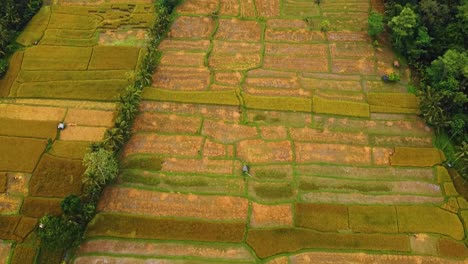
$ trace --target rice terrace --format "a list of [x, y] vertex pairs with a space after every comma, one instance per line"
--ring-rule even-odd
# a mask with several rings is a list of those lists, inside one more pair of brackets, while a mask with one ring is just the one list
[[[375, 39], [368, 34], [368, 16], [374, 12], [384, 14], [383, 0], [183, 0], [172, 9], [156, 4], [167, 0], [46, 0], [15, 40], [21, 46], [10, 56], [8, 70], [0, 82], [0, 264], [59, 263], [137, 263], [266, 263], [271, 264], [318, 263], [468, 263], [468, 186], [451, 166], [442, 150], [438, 148], [435, 130], [421, 118], [418, 97], [410, 92], [413, 80], [410, 68], [393, 49], [388, 34], [383, 33]], [[100, 182], [89, 172], [95, 161], [89, 153], [115, 153], [109, 160], [119, 158], [113, 179]], [[72, 241], [65, 237], [71, 226], [57, 232], [62, 236], [57, 244], [70, 243], [70, 248], [47, 248], [54, 219], [65, 225], [75, 222], [83, 226], [79, 238]], [[399, 75], [397, 82], [383, 81], [382, 76]], [[123, 116], [129, 111], [136, 117], [128, 122]], [[154, 23], [168, 18], [167, 28]], [[77, 211], [89, 211], [86, 217], [76, 217]], [[100, 188], [92, 190], [90, 180], [96, 181]], [[136, 103], [128, 105], [128, 98], [134, 98]], [[77, 198], [79, 205], [66, 202]], [[131, 133], [118, 134], [127, 127]]]

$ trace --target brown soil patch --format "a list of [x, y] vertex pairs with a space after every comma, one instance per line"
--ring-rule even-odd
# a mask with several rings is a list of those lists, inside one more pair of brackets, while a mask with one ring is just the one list
[[336, 41], [351, 42], [355, 42], [360, 41], [369, 43], [370, 42], [370, 38], [367, 32], [327, 32], [327, 37], [329, 41]]
[[7, 176], [7, 192], [11, 195], [19, 195], [26, 196], [28, 193], [28, 186], [31, 176], [30, 174], [18, 173], [8, 173]]
[[62, 121], [65, 115], [66, 109], [61, 108], [49, 107], [31, 106], [8, 104], [0, 104], [0, 117], [4, 118], [24, 120], [52, 121]]
[[169, 38], [184, 38], [201, 39], [199, 38], [205, 39], [209, 38], [215, 28], [215, 24], [214, 20], [208, 17], [188, 17], [182, 16], [177, 18], [171, 27], [169, 34]]
[[315, 122], [325, 128], [332, 130], [337, 130], [354, 131], [358, 132], [363, 131], [367, 133], [378, 133], [390, 135], [400, 135], [404, 134], [421, 135], [431, 135], [431, 129], [425, 125], [423, 121], [418, 119], [414, 121], [406, 120], [393, 120], [389, 121], [379, 120], [364, 120], [334, 117], [329, 117], [315, 116], [314, 118]]
[[240, 14], [239, 13], [240, 5], [238, 0], [220, 0], [219, 11], [220, 15], [232, 16], [236, 16]]
[[264, 205], [256, 203], [252, 203], [252, 212], [250, 222], [251, 227], [261, 227], [284, 226], [293, 226], [292, 206], [290, 204], [284, 205], [274, 205], [272, 206], [268, 205]]
[[222, 84], [231, 85], [239, 85], [242, 79], [242, 73], [238, 72], [217, 72], [213, 75], [215, 76], [215, 81]]
[[409, 195], [369, 195], [358, 193], [340, 193], [318, 192], [311, 193], [306, 193], [301, 196], [302, 199], [307, 202], [320, 203], [354, 204], [372, 205], [370, 204], [386, 205], [417, 204], [437, 204], [442, 203], [444, 199], [442, 196], [438, 197], [423, 196]]
[[290, 131], [292, 139], [298, 141], [312, 141], [324, 143], [340, 143], [355, 144], [359, 144], [368, 145], [368, 136], [362, 132], [360, 133], [333, 132], [326, 130], [320, 130], [308, 128], [291, 128]]
[[241, 165], [231, 160], [211, 160], [206, 158], [202, 159], [183, 159], [169, 158], [164, 161], [162, 171], [175, 172], [197, 173], [222, 174], [226, 174], [230, 175], [236, 172], [241, 173]]
[[164, 39], [160, 44], [158, 48], [159, 50], [164, 51], [182, 51], [180, 50], [187, 51], [208, 51], [208, 50], [210, 46], [210, 41], [208, 40], [195, 40], [187, 41], [189, 40], [184, 40]]
[[278, 56], [274, 56], [266, 54], [264, 58], [264, 67], [266, 68], [278, 70], [303, 71], [306, 72], [328, 72], [328, 60], [324, 57], [318, 57], [310, 58], [298, 57]]
[[0, 263], [8, 263], [7, 261], [9, 257], [11, 250], [12, 243], [3, 242], [1, 243], [0, 244]]
[[271, 29], [267, 29], [265, 33], [265, 40], [271, 42], [284, 42], [303, 43], [323, 41], [326, 39], [323, 33], [319, 32], [310, 31], [306, 29], [292, 30], [288, 30], [276, 31]]
[[247, 18], [250, 17], [256, 17], [255, 6], [254, 1], [252, 0], [240, 0], [240, 13], [241, 17]]
[[255, 0], [258, 16], [267, 18], [276, 17], [280, 15], [280, 0]]
[[208, 140], [206, 140], [203, 149], [203, 156], [208, 157], [226, 157], [227, 155], [226, 146], [222, 144], [216, 143], [212, 141]]
[[272, 30], [285, 29], [308, 29], [308, 25], [307, 24], [304, 20], [294, 19], [268, 19], [266, 23], [268, 28], [271, 28]]
[[213, 54], [209, 57], [209, 66], [220, 70], [244, 70], [260, 66], [261, 56], [261, 45], [257, 44], [239, 43], [216, 41], [214, 44]]
[[187, 53], [183, 51], [169, 51], [163, 53], [160, 61], [160, 65], [165, 66], [181, 66], [200, 67], [204, 67], [205, 53]]
[[205, 120], [202, 131], [202, 135], [206, 135], [213, 138], [213, 139], [222, 143], [233, 143], [243, 139], [254, 138], [258, 137], [258, 133], [255, 127], [246, 126], [237, 124], [231, 124], [220, 121], [217, 122], [209, 120]]
[[222, 120], [228, 122], [239, 122], [240, 116], [238, 107], [232, 106], [203, 105], [195, 104], [188, 104], [168, 102], [155, 102], [145, 101], [140, 104], [140, 110], [145, 111], [180, 114], [187, 114], [197, 116], [203, 115], [206, 119], [207, 118], [218, 120]]
[[296, 143], [296, 162], [328, 162], [333, 163], [356, 164], [366, 164], [366, 165], [371, 163], [371, 151], [369, 147], [362, 147], [346, 145], [335, 144]]
[[152, 243], [110, 240], [92, 240], [81, 245], [79, 252], [80, 254], [89, 253], [96, 253], [100, 252], [120, 254], [127, 254], [149, 256], [153, 255], [172, 256], [186, 256], [210, 258], [241, 260], [253, 260], [254, 258], [248, 250], [240, 246], [224, 246], [206, 245], [200, 244], [194, 245], [183, 243]]
[[206, 90], [210, 82], [210, 72], [207, 68], [203, 67], [193, 68], [195, 67], [185, 67], [163, 66], [159, 66], [153, 75], [153, 86], [155, 87], [174, 90]]
[[281, 126], [262, 126], [261, 128], [260, 126], [261, 134], [263, 139], [272, 140], [283, 140], [287, 138], [287, 130], [285, 127]]
[[359, 80], [337, 80], [321, 79], [309, 78], [301, 77], [300, 81], [304, 88], [311, 89], [319, 89], [337, 91], [344, 91], [361, 92], [362, 88]]
[[373, 47], [369, 44], [361, 44], [353, 42], [349, 43], [332, 43], [330, 46], [330, 51], [332, 56], [335, 57], [356, 57], [360, 58], [367, 57], [371, 57], [375, 54], [374, 53]]
[[291, 89], [275, 88], [253, 87], [248, 86], [243, 89], [246, 93], [253, 95], [268, 96], [281, 96], [290, 97], [288, 96], [295, 97], [304, 97], [308, 98], [311, 96], [311, 92], [307, 91], [305, 91], [302, 89]]
[[210, 14], [216, 11], [218, 4], [218, 0], [194, 0], [190, 1], [186, 1], [181, 5], [177, 8], [177, 12], [183, 14]]
[[92, 126], [111, 127], [115, 124], [113, 124], [114, 113], [110, 111], [103, 111], [93, 110], [79, 109], [73, 108], [68, 110], [65, 119], [65, 123], [71, 123], [79, 125], [88, 126]]
[[186, 195], [182, 194], [162, 193], [150, 191], [124, 188], [107, 188], [103, 196], [100, 200], [98, 208], [103, 211], [147, 215], [162, 217], [184, 217], [214, 220], [246, 220], [248, 211], [248, 201], [244, 198], [224, 196], [202, 196], [190, 194]]
[[151, 153], [169, 155], [198, 156], [200, 152], [202, 146], [203, 138], [198, 136], [182, 136], [146, 134], [134, 134], [130, 140], [127, 144], [124, 153], [125, 157], [126, 156], [137, 153]]
[[254, 21], [250, 21], [234, 19], [219, 19], [219, 26], [215, 35], [215, 39], [234, 41], [259, 42], [261, 39], [262, 31], [262, 27], [258, 22]]
[[0, 193], [0, 214], [16, 214], [19, 210], [22, 203], [22, 198], [14, 196], [11, 196], [6, 193], [2, 193], [1, 195]]
[[372, 135], [371, 134], [370, 139], [373, 145], [380, 146], [401, 146], [424, 147], [431, 147], [432, 145], [432, 138], [430, 137], [423, 137], [401, 136], [396, 136], [376, 135]]
[[171, 114], [144, 112], [137, 116], [134, 124], [133, 131], [143, 131], [160, 132], [167, 133], [190, 134], [196, 134], [200, 128], [202, 119], [198, 117], [190, 117]]
[[429, 256], [415, 256], [393, 255], [378, 255], [362, 253], [339, 253], [335, 252], [331, 253], [319, 252], [310, 252], [291, 256], [290, 259], [292, 264], [303, 264], [312, 263], [317, 264], [340, 263], [353, 263], [372, 264], [376, 263], [399, 264], [407, 264], [430, 263], [436, 264], [451, 263], [457, 263], [461, 264], [465, 261], [458, 261]]
[[362, 58], [358, 60], [354, 59], [333, 59], [332, 62], [332, 70], [334, 73], [349, 74], [374, 74], [374, 61], [363, 58]]
[[250, 77], [250, 76], [246, 78], [245, 83], [244, 85], [248, 87], [255, 87], [272, 88], [287, 89], [291, 89], [300, 88], [299, 82], [297, 77]]
[[265, 52], [268, 54], [272, 54], [288, 56], [308, 56], [315, 57], [320, 56], [327, 57], [327, 46], [324, 44], [295, 44], [273, 43], [265, 43]]
[[[149, 36], [147, 30], [143, 29], [121, 30], [103, 30], [99, 35], [99, 39], [98, 41], [99, 45], [114, 45], [133, 46], [144, 47], [147, 40], [149, 40]], [[124, 42], [128, 40], [128, 44]]]
[[287, 141], [270, 142], [266, 142], [257, 138], [256, 140], [244, 140], [237, 144], [237, 156], [243, 160], [250, 163], [256, 163], [279, 162], [288, 162], [292, 161], [292, 155], [291, 142]]
[[438, 247], [439, 251], [442, 256], [468, 259], [468, 248], [462, 243], [446, 238], [442, 238], [439, 240]]
[[82, 141], [97, 142], [103, 139], [104, 134], [107, 128], [105, 127], [96, 127], [74, 126], [69, 126], [64, 129], [64, 130], [60, 132], [60, 140], [69, 141]]
[[372, 148], [373, 163], [376, 165], [390, 166], [390, 158], [393, 154], [394, 153], [394, 149], [392, 148]]

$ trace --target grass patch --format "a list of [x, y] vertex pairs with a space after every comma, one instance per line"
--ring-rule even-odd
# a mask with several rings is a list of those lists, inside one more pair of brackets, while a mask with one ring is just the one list
[[136, 170], [126, 170], [126, 169], [122, 171], [120, 175], [120, 179], [126, 182], [143, 184], [153, 186], [158, 186], [161, 182], [160, 178], [156, 175], [152, 174], [148, 175], [145, 175], [142, 171]]
[[285, 179], [290, 177], [289, 173], [285, 171], [278, 170], [260, 169], [256, 169], [254, 175], [254, 176], [259, 178], [262, 179]]
[[126, 157], [123, 161], [122, 167], [125, 169], [138, 169], [145, 170], [158, 171], [162, 169], [162, 165], [164, 161], [163, 158], [157, 156], [151, 155], [138, 154], [136, 155], [132, 155], [128, 157]]
[[311, 112], [312, 109], [311, 100], [307, 98], [282, 97], [276, 97], [254, 96], [246, 94], [243, 95], [245, 102], [246, 108], [261, 109], [269, 110], [288, 111], [307, 112]]
[[59, 250], [50, 250], [42, 248], [40, 248], [39, 255], [36, 263], [39, 264], [45, 264], [58, 263], [62, 263], [63, 259], [63, 252]]
[[53, 139], [56, 137], [57, 131], [56, 127], [58, 123], [47, 121], [26, 120], [12, 119], [8, 119], [0, 118], [0, 135], [10, 136], [27, 137], [42, 138], [46, 139], [50, 138]]
[[40, 139], [20, 138], [6, 137], [0, 136], [0, 171], [9, 171], [24, 172], [31, 173], [35, 167], [39, 159], [47, 144], [47, 140]]
[[0, 193], [2, 193], [6, 192], [7, 186], [7, 173], [0, 173]]
[[216, 92], [212, 91], [206, 92], [198, 92], [176, 91], [171, 91], [151, 88], [143, 90], [142, 97], [148, 100], [169, 101], [187, 103], [207, 104], [226, 105], [240, 105], [235, 91], [222, 91]]
[[22, 67], [23, 70], [73, 70], [86, 70], [88, 66], [88, 62], [92, 52], [92, 48], [76, 47], [54, 46], [35, 46], [28, 48], [25, 52]]
[[15, 81], [21, 69], [23, 58], [24, 53], [22, 52], [16, 52], [10, 58], [8, 70], [6, 74], [3, 78], [0, 78], [0, 97], [6, 97], [9, 95], [11, 88]]
[[363, 192], [386, 192], [391, 191], [390, 187], [384, 184], [372, 183], [369, 182], [365, 184], [361, 182], [357, 182], [342, 180], [337, 181], [332, 179], [304, 179], [304, 178], [300, 180], [299, 189], [305, 191], [328, 190], [348, 190]]
[[0, 214], [0, 236], [2, 239], [9, 240], [16, 240], [17, 238], [13, 233], [16, 228], [16, 227], [20, 220], [21, 216], [16, 216], [18, 215], [12, 216], [1, 216]]
[[12, 259], [10, 263], [13, 264], [19, 264], [34, 263], [36, 252], [37, 251], [35, 247], [31, 245], [19, 244], [18, 243], [14, 249], [14, 253]]
[[34, 196], [49, 197], [64, 197], [70, 194], [74, 194], [79, 195], [81, 192], [81, 178], [85, 169], [80, 160], [73, 160], [58, 158], [47, 154], [42, 157], [30, 181], [30, 195]]
[[263, 258], [269, 257], [281, 253], [295, 252], [304, 249], [345, 249], [368, 250], [379, 250], [405, 252], [409, 252], [409, 240], [407, 236], [403, 235], [362, 234], [349, 234], [327, 233], [322, 233], [310, 230], [290, 228], [281, 228], [277, 229], [252, 229], [248, 231], [247, 242], [256, 253], [258, 257]]
[[465, 237], [463, 225], [457, 215], [436, 207], [422, 206], [397, 206], [397, 212], [399, 228], [399, 232], [418, 233], [431, 233], [442, 234], [450, 236], [457, 240], [461, 240]]
[[447, 238], [441, 238], [438, 243], [438, 246], [439, 252], [442, 256], [449, 257], [459, 258], [464, 259], [468, 259], [468, 250], [467, 246], [463, 243], [457, 242]]
[[310, 204], [298, 203], [296, 206], [296, 225], [299, 227], [303, 227], [312, 229], [320, 231], [329, 231], [348, 230], [348, 212], [347, 207], [342, 205], [322, 204]]
[[49, 19], [51, 12], [50, 6], [42, 6], [42, 7], [31, 20], [28, 24], [24, 30], [18, 37], [15, 41], [24, 46], [30, 46], [41, 39], [48, 25]]
[[87, 152], [89, 148], [90, 144], [89, 142], [73, 141], [62, 141], [58, 140], [53, 143], [51, 150], [49, 152], [51, 155], [63, 158], [75, 159], [79, 159], [81, 160]]
[[184, 240], [190, 240], [216, 242], [242, 242], [245, 230], [245, 223], [235, 223], [209, 222], [196, 220], [159, 219], [140, 216], [135, 216], [112, 214], [99, 214], [89, 223], [86, 235], [87, 237], [106, 236], [126, 238], [153, 239]]
[[24, 240], [34, 229], [36, 225], [37, 221], [37, 219], [36, 218], [26, 217], [22, 217], [17, 226], [15, 232], [15, 234]]
[[370, 105], [389, 107], [404, 108], [410, 108], [419, 109], [419, 101], [417, 97], [413, 94], [403, 93], [367, 93], [367, 100]]
[[354, 232], [373, 233], [398, 233], [398, 225], [397, 221], [396, 212], [393, 207], [385, 206], [348, 206], [349, 214], [349, 221], [350, 227]]
[[62, 29], [85, 30], [89, 30], [96, 29], [99, 25], [100, 21], [98, 16], [92, 16], [94, 15], [87, 16], [83, 14], [79, 15], [71, 14], [65, 14], [56, 12], [52, 12], [49, 22], [48, 29]]
[[21, 208], [21, 214], [27, 216], [39, 218], [47, 214], [52, 215], [59, 215], [61, 212], [60, 203], [61, 199], [48, 198], [30, 197], [26, 197]]
[[283, 199], [292, 198], [294, 194], [294, 191], [292, 186], [291, 183], [270, 183], [272, 182], [267, 183], [251, 182], [253, 183], [253, 187], [252, 187], [256, 195], [257, 196], [261, 198], [270, 199]]
[[[41, 82], [64, 81], [81, 81], [104, 80], [127, 80], [130, 72], [125, 70], [108, 70], [104, 71], [22, 71], [17, 80], [23, 83], [32, 82]], [[127, 82], [130, 84], [130, 81]]]
[[392, 166], [403, 166], [426, 167], [431, 167], [438, 164], [442, 163], [445, 159], [444, 154], [439, 150], [435, 148], [418, 148], [400, 147], [396, 147], [394, 154], [390, 158], [390, 162]]
[[323, 99], [314, 95], [313, 100], [313, 111], [316, 113], [327, 114], [348, 116], [361, 117], [370, 117], [369, 105], [365, 103], [360, 103], [356, 102], [333, 100]]
[[91, 81], [64, 81], [48, 82], [26, 83], [21, 84], [17, 92], [18, 97], [49, 98], [78, 99], [110, 100], [117, 100], [120, 93], [128, 84], [128, 81], [124, 80], [93, 80]]
[[370, 112], [375, 113], [391, 113], [410, 114], [417, 114], [419, 113], [419, 109], [417, 108], [401, 108], [397, 107], [381, 106], [370, 105]]
[[131, 70], [135, 69], [139, 54], [140, 48], [130, 47], [106, 46], [98, 46], [93, 49], [92, 57], [89, 66], [89, 70]]

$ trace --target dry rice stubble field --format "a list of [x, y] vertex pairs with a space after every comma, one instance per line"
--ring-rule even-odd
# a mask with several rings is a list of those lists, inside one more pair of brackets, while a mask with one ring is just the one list
[[[445, 168], [441, 166], [443, 154], [433, 146], [433, 133], [417, 116], [417, 98], [405, 92], [409, 74], [405, 67], [393, 70], [394, 55], [385, 43], [383, 47], [373, 47], [366, 31], [367, 16], [370, 8], [382, 11], [379, 1], [324, 1], [319, 7], [312, 1], [286, 0], [281, 1], [187, 0], [177, 10], [178, 16], [170, 31], [168, 39], [161, 43], [162, 60], [154, 75], [154, 86], [145, 89], [141, 112], [134, 126], [134, 134], [122, 155], [123, 170], [117, 184], [107, 189], [99, 206], [100, 212], [87, 229], [88, 241], [82, 244], [75, 263], [97, 263], [101, 261], [133, 263], [338, 263], [349, 261], [364, 263], [461, 263], [468, 255], [466, 245], [467, 201], [457, 193]], [[388, 71], [399, 71], [403, 82], [396, 84], [383, 84], [378, 76]], [[327, 33], [319, 30], [322, 20], [329, 20], [331, 27]], [[242, 173], [243, 164], [250, 167], [249, 175]]]

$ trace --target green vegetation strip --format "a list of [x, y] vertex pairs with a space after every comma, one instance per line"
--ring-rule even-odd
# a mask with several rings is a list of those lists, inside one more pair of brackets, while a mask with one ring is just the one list
[[24, 46], [30, 46], [41, 39], [47, 27], [49, 21], [51, 10], [51, 6], [43, 6], [35, 16], [31, 20], [23, 32], [19, 36], [15, 41], [19, 43]]
[[204, 92], [197, 92], [175, 91], [171, 91], [159, 89], [149, 88], [143, 91], [142, 96], [145, 99], [150, 100], [167, 101], [187, 103], [209, 104], [224, 105], [239, 105], [239, 102], [236, 91]]
[[9, 119], [0, 118], [0, 135], [9, 136], [25, 137], [40, 138], [48, 139], [49, 138], [53, 139], [56, 137], [57, 131], [56, 127], [57, 123], [56, 122], [44, 121], [27, 120]]
[[228, 223], [218, 222], [210, 222], [194, 220], [161, 219], [148, 217], [100, 213], [89, 223], [86, 235], [88, 237], [106, 236], [128, 238], [151, 239], [186, 240], [191, 240], [213, 242], [242, 242], [246, 228], [245, 223], [240, 223], [232, 222]]
[[304, 249], [345, 249], [368, 250], [379, 250], [399, 252], [410, 252], [409, 238], [405, 235], [362, 234], [353, 234], [323, 233], [310, 230], [294, 228], [281, 228], [277, 229], [250, 229], [247, 236], [247, 242], [253, 249], [259, 258], [264, 258], [283, 253], [295, 252]]
[[367, 93], [367, 100], [370, 105], [389, 107], [404, 108], [412, 108], [417, 109], [419, 106], [419, 101], [416, 96], [412, 94], [398, 93]]
[[81, 193], [81, 186], [82, 184], [81, 179], [85, 169], [81, 161], [79, 160], [72, 160], [55, 157], [51, 155], [46, 154], [42, 158], [35, 171], [31, 179], [29, 188], [31, 196], [54, 197], [64, 197], [71, 194], [75, 194], [77, 195]]
[[31, 173], [35, 167], [47, 144], [47, 140], [43, 139], [19, 138], [10, 137], [6, 137], [0, 136], [0, 171], [9, 171], [26, 172]]
[[370, 112], [375, 113], [391, 113], [410, 114], [419, 114], [419, 109], [415, 108], [408, 108], [394, 107], [384, 106], [370, 105]]
[[442, 163], [445, 159], [443, 152], [435, 148], [418, 148], [400, 147], [396, 147], [394, 152], [390, 159], [391, 166], [402, 166], [425, 167], [431, 167], [438, 164]]
[[365, 103], [360, 103], [356, 102], [333, 100], [323, 99], [314, 95], [313, 100], [313, 110], [315, 113], [326, 114], [338, 115], [360, 117], [370, 117], [370, 112], [369, 105]]
[[270, 110], [287, 111], [308, 112], [312, 112], [312, 107], [311, 100], [307, 98], [281, 97], [275, 97], [255, 96], [244, 94], [243, 96], [245, 101], [245, 105], [247, 108], [260, 109]]

